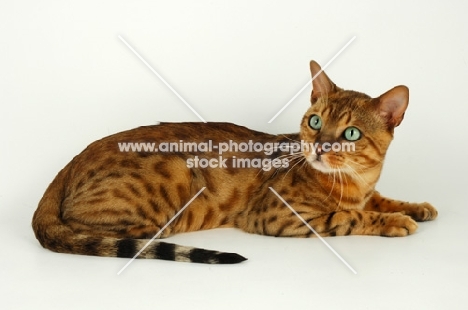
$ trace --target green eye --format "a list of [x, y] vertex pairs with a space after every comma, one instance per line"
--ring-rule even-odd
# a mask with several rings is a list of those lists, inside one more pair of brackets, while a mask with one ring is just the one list
[[314, 114], [315, 115], [312, 115], [309, 121], [309, 126], [313, 129], [317, 130], [321, 129], [322, 125], [322, 121], [320, 117], [319, 116]]
[[361, 138], [361, 134], [360, 130], [355, 127], [349, 127], [345, 129], [344, 134], [344, 138], [349, 141], [355, 141]]

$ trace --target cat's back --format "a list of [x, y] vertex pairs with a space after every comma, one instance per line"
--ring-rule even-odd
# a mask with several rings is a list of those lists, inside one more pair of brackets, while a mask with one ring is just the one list
[[[263, 142], [277, 140], [277, 136], [249, 129], [249, 128], [226, 122], [210, 122], [206, 123], [196, 122], [184, 122], [180, 123], [160, 123], [155, 125], [143, 126], [114, 134], [103, 138], [92, 143], [82, 152], [73, 159], [72, 163], [75, 167], [80, 164], [86, 166], [106, 158], [111, 162], [110, 158], [124, 160], [130, 160], [133, 158], [144, 158], [162, 155], [185, 155], [197, 153], [201, 151], [205, 153], [218, 152], [217, 148], [220, 144], [232, 141], [237, 142], [246, 142], [250, 141], [259, 142]], [[193, 144], [197, 144], [198, 148], [194, 147]]]
[[180, 123], [160, 123], [155, 125], [143, 126], [111, 135], [95, 142], [99, 143], [132, 142], [142, 141], [165, 142], [177, 141], [192, 142], [202, 142], [208, 139], [215, 141], [258, 139], [272, 138], [275, 136], [268, 134], [253, 130], [243, 126], [225, 122], [209, 122], [205, 123], [197, 122], [184, 122]]

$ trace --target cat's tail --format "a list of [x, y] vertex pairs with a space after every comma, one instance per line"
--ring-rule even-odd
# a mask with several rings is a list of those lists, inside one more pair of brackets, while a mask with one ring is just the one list
[[107, 237], [91, 236], [74, 232], [61, 218], [61, 206], [64, 199], [68, 196], [63, 184], [66, 184], [68, 172], [68, 166], [61, 171], [49, 186], [40, 202], [36, 211], [34, 214], [32, 224], [34, 232], [41, 245], [46, 248], [55, 252], [110, 257], [159, 259], [177, 261], [212, 264], [230, 264], [239, 263], [247, 259], [235, 253], [220, 252], [197, 248], [182, 246], [164, 242], [145, 240], [147, 239], [113, 238]]

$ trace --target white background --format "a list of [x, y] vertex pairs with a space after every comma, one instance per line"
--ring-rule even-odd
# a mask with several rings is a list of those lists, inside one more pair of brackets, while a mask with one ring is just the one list
[[[17, 0], [0, 3], [0, 106], [1, 141], [0, 232], [2, 236], [0, 266], [1, 303], [3, 309], [183, 309], [312, 309], [467, 309], [468, 260], [466, 220], [467, 130], [468, 30], [466, 1], [143, 1], [31, 1]], [[235, 230], [217, 230], [179, 235], [169, 239], [178, 243], [240, 253], [250, 260], [233, 266], [211, 266], [160, 261], [136, 261], [120, 275], [116, 274], [127, 260], [58, 254], [42, 249], [35, 239], [30, 224], [32, 215], [46, 187], [61, 168], [92, 141], [115, 132], [161, 121], [200, 121], [119, 39], [118, 34], [125, 38], [207, 121], [228, 121], [271, 133], [296, 132], [302, 115], [308, 107], [310, 86], [271, 124], [266, 123], [309, 79], [308, 61], [314, 59], [323, 65], [352, 37], [357, 39], [327, 68], [327, 74], [340, 86], [377, 96], [396, 85], [405, 84], [410, 88], [411, 98], [405, 119], [396, 132], [378, 188], [384, 194], [397, 199], [431, 202], [439, 209], [437, 221], [421, 224], [415, 236], [397, 239], [357, 236], [326, 239], [359, 272], [355, 276], [317, 239], [282, 239], [251, 235]]]

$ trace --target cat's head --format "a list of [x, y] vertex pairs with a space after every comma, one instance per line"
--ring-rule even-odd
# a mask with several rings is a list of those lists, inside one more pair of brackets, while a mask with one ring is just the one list
[[326, 173], [340, 172], [352, 175], [366, 171], [372, 168], [381, 168], [386, 151], [393, 137], [393, 129], [402, 122], [408, 103], [409, 93], [407, 86], [397, 86], [375, 99], [363, 93], [341, 89], [334, 84], [316, 62], [310, 61], [310, 68], [313, 79], [312, 83], [313, 89], [311, 97], [311, 106], [305, 114], [301, 124], [300, 139], [306, 143], [312, 143], [313, 147], [303, 149], [304, 155], [313, 168]]

